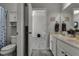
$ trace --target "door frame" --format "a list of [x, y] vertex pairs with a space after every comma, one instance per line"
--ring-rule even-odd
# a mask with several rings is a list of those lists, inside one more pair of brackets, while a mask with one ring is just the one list
[[18, 3], [17, 6], [17, 56], [24, 56], [24, 3]]
[[28, 33], [29, 31], [28, 38], [28, 55], [31, 56], [31, 45], [32, 41], [31, 43], [32, 37], [32, 7], [31, 3], [26, 4], [28, 5]]
[[[24, 3], [18, 3], [17, 6], [17, 56], [24, 56], [24, 39], [25, 41], [24, 36]], [[32, 25], [31, 21], [32, 23], [32, 8], [31, 3], [26, 4], [28, 5], [28, 32], [30, 33], [32, 30], [31, 23]], [[31, 35], [32, 34], [28, 34], [28, 55], [30, 55], [30, 41], [31, 37], [30, 39]]]

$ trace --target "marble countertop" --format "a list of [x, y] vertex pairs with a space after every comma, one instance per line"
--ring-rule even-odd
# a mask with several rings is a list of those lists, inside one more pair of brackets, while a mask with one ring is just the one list
[[57, 39], [62, 41], [74, 47], [79, 48], [79, 39], [78, 39], [75, 37], [71, 37], [59, 34], [50, 34]]

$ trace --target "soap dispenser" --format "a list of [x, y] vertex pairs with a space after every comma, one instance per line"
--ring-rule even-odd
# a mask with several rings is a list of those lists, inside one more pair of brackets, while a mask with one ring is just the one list
[[56, 20], [55, 27], [55, 32], [59, 32], [59, 24]]
[[66, 24], [63, 20], [62, 25], [62, 31], [66, 31]]

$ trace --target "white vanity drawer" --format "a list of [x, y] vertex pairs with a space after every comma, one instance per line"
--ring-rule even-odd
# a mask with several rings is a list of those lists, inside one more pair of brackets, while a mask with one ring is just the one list
[[59, 40], [57, 40], [57, 49], [62, 49], [66, 52], [64, 53], [68, 53], [73, 56], [79, 56], [79, 49], [75, 47], [64, 42]]

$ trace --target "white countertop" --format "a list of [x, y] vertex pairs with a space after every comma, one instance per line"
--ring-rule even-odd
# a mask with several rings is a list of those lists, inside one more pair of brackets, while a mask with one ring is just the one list
[[79, 48], [79, 39], [78, 39], [74, 37], [65, 36], [60, 34], [51, 34], [51, 35], [59, 40], [60, 40], [74, 47]]

